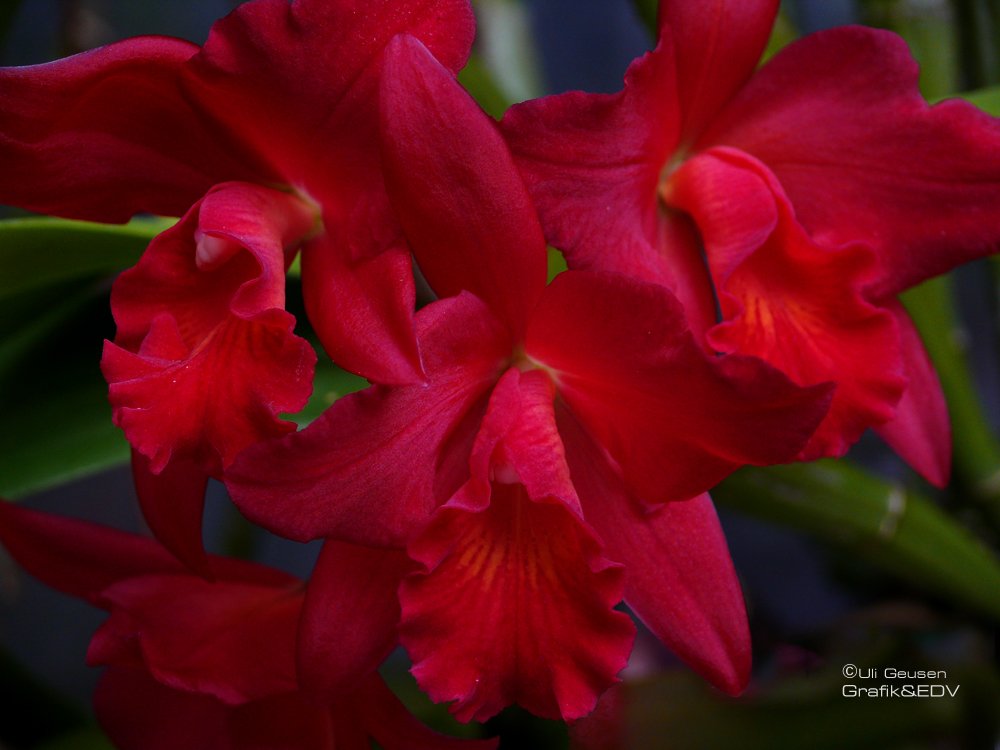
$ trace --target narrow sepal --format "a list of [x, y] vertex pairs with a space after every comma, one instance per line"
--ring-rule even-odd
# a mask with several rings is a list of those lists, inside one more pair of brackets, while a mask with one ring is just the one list
[[439, 296], [453, 296], [466, 289], [485, 301], [518, 339], [523, 335], [528, 316], [545, 284], [546, 246], [533, 204], [495, 123], [485, 114], [448, 71], [413, 37], [399, 36], [387, 48], [381, 91], [382, 152], [387, 186], [408, 241], [427, 280]]

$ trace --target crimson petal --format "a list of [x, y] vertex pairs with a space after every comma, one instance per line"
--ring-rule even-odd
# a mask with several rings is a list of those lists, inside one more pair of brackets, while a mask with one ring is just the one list
[[621, 570], [602, 557], [600, 543], [581, 518], [553, 418], [553, 383], [539, 370], [522, 375], [511, 368], [497, 384], [472, 454], [472, 480], [436, 513], [428, 529], [410, 546], [410, 554], [426, 568], [404, 580], [399, 593], [403, 612], [400, 636], [414, 663], [413, 672], [424, 689], [437, 701], [458, 701], [451, 709], [460, 720], [486, 719], [514, 701], [542, 717], [576, 719], [588, 713], [625, 664], [635, 630], [627, 618], [612, 608], [620, 600]]
[[948, 410], [937, 374], [912, 321], [900, 303], [894, 301], [887, 309], [893, 314], [901, 339], [904, 370], [907, 377], [907, 386], [891, 420], [875, 427], [875, 431], [912, 467], [933, 485], [943, 488], [947, 483], [951, 467], [951, 428]]
[[455, 72], [466, 63], [474, 34], [474, 20], [469, 0], [299, 0], [260, 0], [244, 4], [214, 25], [202, 51], [192, 62], [187, 88], [203, 107], [253, 144], [256, 150], [278, 165], [286, 181], [304, 190], [333, 212], [342, 192], [339, 182], [361, 168], [364, 175], [359, 184], [368, 192], [382, 193], [380, 180], [370, 164], [377, 164], [377, 90], [383, 49], [395, 35], [406, 32], [422, 40], [445, 66]]
[[381, 121], [386, 181], [398, 216], [423, 273], [439, 296], [452, 296], [466, 289], [487, 303], [510, 328], [515, 339], [522, 338], [529, 314], [545, 283], [545, 243], [534, 207], [495, 124], [438, 61], [412, 36], [397, 37], [387, 48], [381, 93]]
[[559, 275], [547, 289], [528, 330], [527, 354], [553, 371], [561, 397], [621, 466], [629, 489], [645, 502], [685, 500], [707, 490], [740, 465], [780, 463], [794, 458], [824, 416], [829, 402], [829, 387], [798, 388], [783, 375], [755, 358], [734, 356], [715, 358], [705, 354], [691, 336], [679, 304], [664, 288], [616, 275], [573, 271]]
[[170, 461], [158, 475], [152, 472], [147, 458], [137, 451], [132, 450], [132, 474], [143, 515], [153, 535], [184, 564], [203, 577], [211, 578], [209, 561], [204, 549], [202, 535], [202, 520], [208, 476], [195, 462], [180, 460]]
[[357, 687], [358, 678], [374, 671], [396, 645], [396, 629], [400, 614], [396, 593], [403, 576], [414, 567], [408, 556], [401, 551], [372, 548], [329, 540], [324, 545], [309, 582], [299, 631], [298, 662], [299, 676], [304, 688], [333, 700]]
[[879, 259], [880, 275], [873, 283], [873, 299], [880, 300], [967, 261], [997, 251], [1000, 231], [1000, 123], [966, 103], [952, 100], [929, 108], [917, 90], [917, 67], [902, 39], [887, 32], [857, 26], [820, 32], [787, 47], [754, 76], [699, 143], [699, 148], [719, 144], [737, 147], [759, 158], [776, 175], [795, 208], [796, 217], [819, 243], [835, 246], [860, 240], [873, 246]]
[[659, 10], [660, 35], [671, 37], [676, 56], [679, 102], [683, 120], [682, 139], [689, 143], [712, 119], [718, 111], [752, 74], [767, 43], [778, 10], [779, 0], [701, 0], [697, 3], [686, 0], [661, 0]]
[[272, 173], [256, 164], [225, 131], [217, 128], [190, 102], [183, 89], [184, 67], [199, 48], [187, 42], [160, 37], [139, 37], [44, 65], [0, 69], [0, 160], [5, 166], [0, 178], [0, 203], [16, 205], [35, 211], [104, 222], [123, 222], [140, 212], [179, 216], [214, 184], [230, 180], [271, 180]]
[[843, 455], [868, 427], [890, 420], [903, 389], [899, 337], [891, 315], [867, 300], [864, 291], [876, 270], [872, 251], [862, 244], [829, 249], [812, 241], [795, 219], [792, 208], [772, 174], [759, 161], [735, 149], [715, 148], [690, 159], [672, 177], [664, 192], [669, 202], [691, 213], [703, 233], [708, 263], [718, 289], [723, 322], [708, 332], [708, 340], [717, 351], [758, 356], [804, 387], [832, 381], [836, 386], [828, 415], [803, 451], [803, 458]]
[[146, 668], [157, 681], [174, 688], [212, 695], [227, 704], [238, 704], [298, 690], [295, 666], [295, 635], [304, 595], [297, 580], [286, 586], [230, 581], [213, 583], [188, 575], [142, 575], [115, 582], [101, 593], [99, 601], [112, 614], [94, 636], [88, 657], [90, 664], [115, 663], [123, 644], [136, 641]]
[[688, 500], [669, 503], [648, 513], [627, 492], [618, 466], [592, 439], [567, 409], [559, 414], [559, 427], [567, 447], [567, 457], [586, 517], [605, 540], [609, 557], [625, 565], [625, 601], [650, 630], [696, 671], [719, 688], [735, 696], [744, 689], [749, 678], [751, 658], [750, 637], [743, 597], [713, 505], [706, 493]]
[[668, 42], [632, 63], [626, 73], [624, 91], [614, 95], [597, 95], [574, 92], [529, 101], [510, 107], [500, 124], [541, 216], [547, 240], [564, 252], [571, 268], [616, 271], [672, 287], [677, 286], [669, 267], [661, 260], [658, 239], [659, 210], [656, 190], [662, 169], [676, 146], [679, 136], [673, 50]]
[[391, 247], [369, 257], [351, 260], [343, 250], [350, 234], [334, 223], [325, 233], [310, 240], [303, 249], [302, 262], [303, 294], [309, 319], [329, 356], [342, 367], [377, 383], [389, 385], [421, 382], [424, 376], [415, 338], [413, 318], [415, 295], [410, 254], [401, 246]]
[[481, 405], [510, 351], [510, 339], [483, 303], [468, 293], [428, 305], [417, 317], [417, 331], [424, 357], [428, 383], [393, 388], [376, 386], [340, 399], [305, 430], [246, 450], [226, 473], [225, 481], [236, 504], [251, 520], [298, 541], [327, 536], [361, 544], [403, 546], [428, 519], [433, 508], [452, 494], [458, 486], [439, 490], [439, 466], [448, 463], [453, 437], [462, 432], [467, 416]]
[[212, 190], [180, 223], [155, 239], [136, 267], [118, 277], [111, 297], [118, 330], [115, 344], [106, 343], [102, 368], [109, 383], [115, 420], [135, 448], [149, 458], [151, 472], [159, 474], [173, 457], [194, 461], [208, 473], [216, 473], [249, 444], [294, 429], [294, 424], [278, 419], [277, 414], [301, 410], [310, 392], [315, 355], [308, 343], [290, 333], [295, 319], [283, 309], [286, 254], [312, 227], [315, 218], [307, 205], [290, 194], [235, 182]]

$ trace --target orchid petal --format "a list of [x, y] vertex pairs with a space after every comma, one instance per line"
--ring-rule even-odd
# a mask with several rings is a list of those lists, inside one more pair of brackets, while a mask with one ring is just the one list
[[608, 556], [626, 566], [625, 599], [630, 608], [669, 648], [712, 684], [733, 695], [742, 692], [749, 678], [751, 654], [750, 637], [743, 597], [716, 513], [707, 493], [685, 501], [670, 502], [647, 514], [626, 491], [620, 471], [611, 458], [588, 436], [586, 431], [566, 409], [559, 416], [559, 428], [565, 439], [569, 464], [583, 504], [585, 516], [606, 542]]
[[804, 387], [832, 381], [836, 386], [828, 415], [803, 452], [803, 459], [843, 454], [868, 427], [890, 420], [903, 389], [898, 333], [890, 314], [866, 300], [864, 290], [874, 271], [875, 262], [870, 250], [861, 244], [832, 249], [813, 242], [796, 221], [791, 206], [765, 165], [736, 150], [717, 148], [692, 158], [674, 175], [665, 190], [669, 202], [689, 212], [703, 232], [708, 262], [718, 289], [723, 322], [708, 332], [708, 340], [717, 351], [758, 356]]
[[387, 49], [381, 94], [383, 153], [387, 184], [398, 216], [423, 273], [438, 296], [453, 296], [466, 289], [482, 299], [511, 329], [514, 338], [522, 338], [528, 316], [544, 286], [546, 273], [546, 246], [535, 210], [496, 125], [460, 86], [455, 78], [414, 37], [400, 36]]
[[324, 234], [309, 241], [302, 252], [303, 293], [309, 318], [329, 356], [342, 367], [374, 382], [386, 385], [415, 383], [423, 380], [422, 366], [416, 344], [413, 319], [415, 296], [411, 260], [408, 252], [400, 247], [389, 248], [371, 257], [351, 261], [340, 242], [348, 240], [348, 233], [334, 224]]
[[687, 499], [708, 489], [740, 465], [778, 463], [795, 457], [824, 415], [829, 401], [829, 387], [799, 388], [780, 373], [751, 357], [711, 358], [702, 351], [687, 328], [681, 306], [664, 288], [615, 275], [572, 271], [559, 275], [547, 289], [528, 332], [527, 354], [552, 371], [561, 397], [622, 467], [629, 489], [646, 503]]
[[599, 544], [583, 523], [559, 503], [531, 501], [522, 485], [493, 483], [490, 507], [479, 512], [445, 506], [410, 551], [428, 570], [405, 579], [399, 593], [403, 612], [400, 637], [414, 662], [413, 673], [435, 701], [458, 701], [452, 710], [460, 720], [486, 719], [514, 701], [536, 714], [547, 718], [575, 719], [587, 714], [626, 662], [634, 631], [627, 618], [611, 609], [620, 598], [621, 572], [601, 556]]
[[244, 4], [214, 25], [201, 53], [192, 62], [188, 90], [204, 107], [278, 165], [286, 181], [304, 190], [324, 205], [337, 203], [338, 183], [360, 165], [365, 172], [368, 191], [382, 192], [373, 164], [377, 164], [377, 89], [383, 49], [395, 35], [406, 32], [422, 40], [448, 69], [456, 71], [466, 63], [474, 33], [474, 20], [468, 0], [348, 0], [332, 3], [319, 0], [262, 0]]
[[153, 540], [91, 523], [35, 511], [0, 500], [0, 541], [14, 559], [32, 575], [54, 589], [93, 603], [100, 592], [115, 582], [134, 575], [164, 573], [180, 573], [184, 570], [179, 561]]
[[679, 136], [672, 48], [666, 43], [632, 63], [626, 74], [624, 91], [614, 95], [597, 95], [572, 92], [521, 103], [510, 108], [500, 124], [539, 212], [548, 241], [563, 251], [571, 269], [611, 270], [674, 287], [673, 273], [661, 260], [658, 239], [659, 208], [656, 192], [661, 170], [675, 148]]
[[153, 575], [132, 577], [113, 584], [100, 594], [101, 605], [111, 610], [111, 615], [94, 636], [88, 660], [93, 665], [131, 639], [138, 643], [145, 666], [158, 682], [179, 689], [209, 694], [228, 704], [234, 705], [298, 689], [295, 667], [295, 634], [303, 599], [302, 588], [238, 582], [211, 583], [189, 575]]
[[374, 671], [396, 645], [396, 628], [400, 614], [396, 593], [403, 576], [414, 567], [408, 556], [401, 551], [370, 548], [329, 540], [324, 545], [309, 582], [299, 631], [298, 664], [300, 680], [307, 690], [327, 696], [332, 701], [356, 688], [358, 678]]
[[902, 305], [895, 302], [887, 308], [893, 315], [900, 335], [904, 369], [907, 379], [907, 386], [891, 420], [875, 427], [875, 431], [912, 467], [929, 482], [938, 487], [945, 487], [950, 473], [952, 452], [950, 419], [947, 406], [937, 374], [914, 325]]
[[152, 472], [147, 458], [137, 451], [132, 451], [132, 473], [140, 506], [150, 530], [164, 546], [189, 568], [204, 577], [211, 577], [208, 558], [204, 549], [202, 535], [202, 520], [208, 475], [193, 462], [181, 460], [170, 461], [158, 475]]
[[98, 721], [116, 747], [122, 750], [175, 750], [182, 747], [194, 750], [235, 750], [227, 726], [227, 710], [225, 706], [209, 696], [175, 690], [158, 683], [140, 669], [124, 667], [109, 668], [101, 677], [94, 695], [94, 706]]
[[[113, 584], [136, 576], [177, 575], [188, 573], [178, 560], [153, 539], [88, 522], [41, 512], [0, 501], [0, 541], [13, 557], [31, 574], [53, 588], [96, 604], [97, 595]], [[283, 572], [243, 560], [210, 556], [211, 572], [220, 580], [283, 587], [291, 586], [297, 580]]]
[[471, 481], [436, 513], [429, 527], [410, 547], [410, 554], [426, 568], [406, 578], [399, 591], [402, 608], [401, 639], [414, 662], [413, 672], [424, 689], [437, 701], [457, 701], [452, 710], [460, 720], [488, 718], [513, 701], [544, 717], [570, 719], [586, 715], [625, 664], [635, 630], [626, 617], [612, 609], [620, 598], [621, 570], [602, 557], [600, 543], [582, 520], [554, 422], [552, 382], [539, 370], [522, 375], [513, 368], [499, 380], [471, 455]]
[[699, 148], [719, 144], [737, 147], [761, 160], [775, 174], [795, 208], [796, 217], [817, 242], [833, 247], [858, 240], [871, 245], [879, 259], [879, 275], [872, 283], [871, 298], [880, 300], [972, 259], [997, 251], [1000, 223], [1000, 123], [963, 102], [951, 101], [928, 108], [917, 89], [917, 67], [902, 39], [887, 32], [857, 26], [818, 33], [787, 47], [755, 75], [699, 143]]
[[659, 14], [660, 36], [671, 38], [676, 55], [678, 95], [683, 122], [682, 140], [689, 142], [710, 123], [715, 115], [752, 74], [768, 41], [778, 10], [779, 0], [702, 0], [696, 3], [685, 0], [661, 0]]
[[115, 344], [106, 343], [102, 368], [109, 382], [115, 422], [122, 427], [134, 448], [150, 459], [150, 471], [159, 474], [173, 457], [196, 462], [207, 473], [216, 473], [247, 445], [294, 429], [294, 424], [278, 419], [278, 413], [299, 411], [308, 399], [316, 356], [309, 344], [291, 333], [295, 318], [283, 310], [285, 250], [310, 230], [314, 218], [307, 206], [294, 196], [236, 182], [213, 190], [181, 222], [155, 239], [137, 266], [119, 277], [112, 293], [112, 308], [119, 328]]
[[123, 222], [140, 212], [179, 216], [214, 184], [230, 180], [271, 180], [272, 173], [255, 163], [229, 135], [206, 120], [185, 95], [182, 82], [184, 67], [199, 48], [187, 42], [160, 37], [138, 37], [44, 65], [0, 69], [0, 160], [5, 166], [0, 178], [0, 201], [45, 213], [104, 222]]
[[464, 476], [441, 489], [440, 466], [449, 464], [453, 440], [467, 445], [456, 453], [467, 458], [473, 436], [466, 423], [468, 416], [485, 405], [485, 398], [511, 348], [510, 340], [482, 302], [467, 294], [428, 305], [417, 317], [418, 336], [424, 356], [428, 383], [391, 388], [377, 386], [342, 398], [303, 431], [246, 450], [226, 473], [225, 481], [235, 502], [249, 518], [283, 535], [300, 540], [329, 537], [361, 544], [403, 546], [428, 519], [432, 509], [456, 491]]

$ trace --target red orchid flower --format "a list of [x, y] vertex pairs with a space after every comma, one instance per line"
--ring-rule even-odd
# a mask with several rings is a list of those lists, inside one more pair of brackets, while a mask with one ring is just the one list
[[[493, 742], [466, 742], [438, 735], [420, 724], [400, 703], [374, 670], [355, 674], [350, 688], [326, 703], [300, 690], [296, 669], [296, 637], [305, 593], [303, 582], [284, 573], [254, 563], [218, 557], [208, 558], [216, 578], [212, 583], [192, 574], [154, 540], [81, 521], [55, 516], [0, 502], [0, 541], [27, 570], [52, 587], [111, 612], [91, 642], [87, 658], [92, 666], [108, 666], [96, 690], [95, 705], [98, 718], [114, 744], [124, 750], [243, 749], [266, 747], [312, 750], [368, 750], [372, 738], [387, 750], [438, 750], [495, 747]], [[353, 603], [349, 598], [340, 604], [349, 608]]]
[[[996, 250], [1000, 229], [1000, 129], [997, 122], [958, 100], [928, 107], [917, 90], [917, 68], [902, 40], [890, 33], [855, 26], [822, 32], [791, 45], [755, 72], [779, 5], [778, 0], [661, 0], [657, 48], [630, 65], [622, 92], [614, 95], [566, 94], [520, 104], [506, 114], [502, 127], [539, 210], [548, 239], [566, 254], [570, 268], [615, 271], [668, 286], [683, 299], [692, 324], [712, 351], [760, 356], [803, 386], [831, 381], [837, 386], [829, 414], [799, 458], [841, 455], [870, 426], [931, 483], [944, 485], [950, 469], [950, 434], [947, 413], [936, 375], [897, 294], [923, 280]], [[723, 318], [716, 326], [712, 289], [702, 267], [703, 250]]]
[[205, 483], [247, 445], [295, 429], [278, 415], [300, 410], [310, 393], [315, 354], [307, 342], [293, 335], [294, 318], [284, 310], [284, 273], [301, 247], [304, 295], [309, 316], [327, 351], [343, 366], [384, 383], [412, 382], [423, 378], [412, 325], [414, 295], [409, 254], [393, 220], [380, 171], [377, 140], [377, 98], [381, 51], [387, 41], [402, 30], [421, 38], [452, 71], [465, 64], [475, 27], [468, 0], [253, 0], [216, 24], [203, 47], [164, 37], [135, 38], [46, 65], [0, 70], [0, 202], [56, 215], [107, 222], [125, 221], [140, 211], [184, 218], [154, 241], [138, 265], [121, 276], [113, 289], [112, 306], [119, 332], [106, 346], [102, 363], [116, 420], [134, 447], [136, 475], [148, 521], [167, 546], [194, 567], [205, 568], [199, 528]]
[[[295, 539], [320, 538], [383, 546], [389, 562], [374, 585], [390, 598], [398, 586], [399, 610], [381, 612], [379, 629], [395, 616], [420, 685], [436, 700], [456, 701], [453, 710], [460, 719], [485, 719], [513, 701], [542, 716], [572, 719], [585, 715], [626, 663], [634, 632], [628, 617], [613, 608], [623, 598], [660, 637], [710, 680], [734, 694], [748, 679], [750, 653], [743, 600], [712, 504], [703, 492], [739, 465], [778, 462], [796, 455], [826, 411], [828, 388], [803, 389], [752, 357], [710, 357], [695, 343], [678, 302], [663, 287], [613, 274], [568, 271], [546, 287], [546, 246], [534, 208], [497, 128], [417, 39], [402, 35], [388, 47], [382, 83], [383, 160], [393, 204], [424, 275], [442, 299], [419, 311], [416, 322], [427, 383], [373, 387], [340, 400], [304, 431], [248, 449], [225, 474], [236, 504], [255, 521]], [[339, 683], [323, 662], [330, 620], [317, 615], [303, 620], [303, 648], [315, 655], [303, 678], [317, 691]], [[325, 551], [306, 605], [319, 614], [328, 598]]]

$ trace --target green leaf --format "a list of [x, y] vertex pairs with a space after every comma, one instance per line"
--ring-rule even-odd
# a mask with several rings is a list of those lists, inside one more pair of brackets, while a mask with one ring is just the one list
[[968, 101], [988, 113], [994, 116], [1000, 116], [1000, 86], [997, 86], [959, 94], [958, 96]]
[[172, 225], [173, 219], [136, 219], [126, 225], [108, 225], [44, 217], [0, 220], [0, 300], [12, 295], [70, 280], [113, 274], [134, 264], [153, 237]]
[[311, 422], [340, 397], [367, 387], [368, 383], [365, 379], [344, 370], [336, 366], [325, 357], [321, 356], [317, 364], [314, 382], [313, 392], [305, 408], [297, 414], [287, 417], [297, 422], [300, 426], [304, 426]]
[[495, 119], [500, 119], [511, 103], [503, 93], [497, 84], [493, 76], [478, 55], [472, 54], [465, 68], [460, 72], [458, 77], [460, 82], [486, 112]]
[[875, 477], [842, 461], [822, 461], [763, 469], [749, 468], [736, 473], [713, 491], [713, 495], [721, 504], [746, 514], [808, 532], [924, 590], [1000, 621], [1000, 562], [992, 551], [925, 497]]

